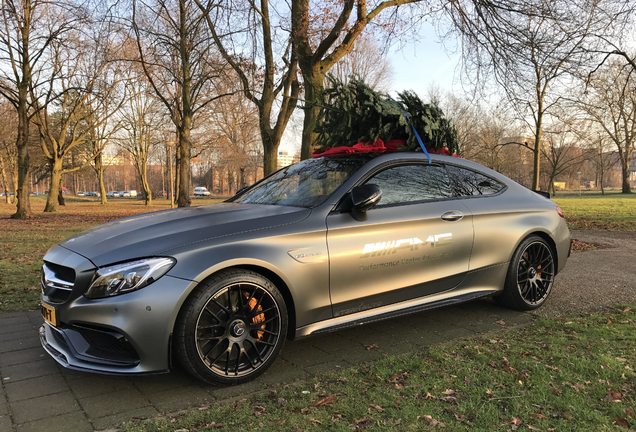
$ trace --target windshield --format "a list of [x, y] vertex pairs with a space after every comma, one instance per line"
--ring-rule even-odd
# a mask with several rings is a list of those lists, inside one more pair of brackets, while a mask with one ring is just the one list
[[315, 159], [309, 159], [282, 169], [252, 187], [231, 201], [239, 203], [279, 205], [303, 207], [313, 207], [321, 203], [330, 195], [367, 161], [363, 158], [319, 158]]

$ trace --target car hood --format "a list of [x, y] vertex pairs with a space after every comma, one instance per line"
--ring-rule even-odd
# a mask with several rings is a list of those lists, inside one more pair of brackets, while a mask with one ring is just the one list
[[142, 257], [166, 255], [168, 251], [194, 243], [200, 243], [220, 237], [224, 237], [256, 230], [260, 231], [302, 220], [310, 213], [309, 209], [283, 206], [228, 203], [222, 203], [207, 206], [183, 208], [142, 214], [117, 220], [97, 227], [66, 240], [60, 246], [82, 255], [90, 260], [97, 266], [101, 266]]

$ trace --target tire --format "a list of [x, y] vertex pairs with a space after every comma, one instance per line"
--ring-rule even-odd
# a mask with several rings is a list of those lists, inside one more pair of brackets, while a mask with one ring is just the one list
[[553, 248], [541, 237], [533, 235], [527, 238], [518, 246], [510, 262], [503, 291], [496, 299], [500, 304], [513, 309], [526, 311], [540, 308], [548, 297], [553, 287], [555, 272], [555, 257]]
[[264, 372], [274, 361], [284, 344], [288, 328], [288, 316], [284, 299], [277, 287], [269, 280], [258, 273], [246, 270], [237, 269], [223, 271], [202, 282], [186, 301], [176, 322], [174, 335], [175, 343], [175, 355], [186, 371], [198, 379], [210, 384], [223, 385], [236, 385], [252, 380]]

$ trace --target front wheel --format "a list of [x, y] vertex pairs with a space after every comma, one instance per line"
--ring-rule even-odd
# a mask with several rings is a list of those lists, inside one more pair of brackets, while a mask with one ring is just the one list
[[523, 241], [516, 250], [510, 263], [503, 292], [496, 298], [500, 303], [508, 307], [519, 310], [531, 310], [540, 307], [546, 300], [551, 291], [554, 282], [555, 270], [554, 252], [549, 244], [542, 238], [538, 236], [530, 236]]
[[282, 295], [273, 283], [258, 273], [246, 270], [228, 270], [220, 273], [202, 283], [186, 302], [175, 326], [175, 350], [179, 361], [188, 372], [197, 378], [208, 383], [227, 385], [239, 384], [251, 380], [265, 371], [273, 362], [284, 343], [287, 332], [288, 323], [286, 306]]

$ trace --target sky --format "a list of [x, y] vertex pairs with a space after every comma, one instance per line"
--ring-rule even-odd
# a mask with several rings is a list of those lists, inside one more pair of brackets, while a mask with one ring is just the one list
[[451, 41], [447, 41], [445, 46], [442, 42], [431, 24], [426, 23], [418, 30], [418, 37], [405, 42], [402, 46], [393, 46], [388, 53], [388, 60], [391, 64], [392, 70], [391, 89], [394, 91], [413, 90], [425, 99], [430, 87], [437, 87], [443, 93], [461, 91], [459, 67], [460, 61], [460, 55], [458, 47]]

